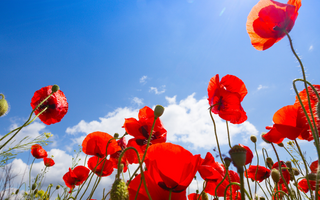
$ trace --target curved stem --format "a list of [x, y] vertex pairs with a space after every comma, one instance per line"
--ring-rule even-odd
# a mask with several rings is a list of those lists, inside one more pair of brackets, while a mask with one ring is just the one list
[[[241, 184], [240, 184], [236, 182], [231, 182], [233, 183], [229, 183], [226, 187], [225, 191], [224, 192], [224, 196], [226, 199], [226, 195], [228, 187], [232, 186], [233, 185], [237, 185], [241, 187]], [[244, 191], [249, 199], [250, 200], [252, 200], [250, 196], [246, 190], [244, 190]]]
[[261, 190], [262, 190], [264, 194], [267, 199], [268, 200], [269, 200], [269, 199], [266, 193], [258, 181], [257, 185], [258, 184]]
[[228, 121], [226, 121], [227, 132], [228, 138], [229, 147], [232, 148], [231, 143], [229, 131]]

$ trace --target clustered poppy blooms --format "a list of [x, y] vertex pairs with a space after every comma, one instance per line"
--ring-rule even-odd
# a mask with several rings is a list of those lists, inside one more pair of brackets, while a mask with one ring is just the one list
[[258, 50], [265, 50], [269, 48], [274, 44], [282, 39], [286, 34], [290, 32], [294, 25], [298, 15], [298, 11], [301, 5], [301, 0], [289, 0], [286, 4], [282, 3], [272, 0], [260, 0], [252, 9], [248, 16], [246, 25], [248, 33], [250, 37], [252, 45]]
[[[68, 110], [68, 103], [66, 98], [64, 94], [61, 90], [57, 90], [59, 91], [54, 92], [44, 103], [37, 108], [34, 112], [37, 116], [44, 108], [48, 107], [47, 108], [42, 114], [38, 116], [41, 121], [47, 125], [53, 124], [62, 121], [60, 120], [64, 117]], [[40, 89], [35, 92], [31, 100], [31, 105], [32, 109], [34, 109], [46, 98], [52, 93], [52, 85], [50, 85]]]
[[247, 116], [244, 110], [241, 105], [242, 100], [247, 95], [247, 90], [245, 85], [242, 80], [235, 76], [231, 75], [225, 75], [219, 82], [219, 76], [218, 74], [213, 77], [210, 80], [208, 88], [208, 97], [209, 105], [211, 106], [211, 110], [214, 114], [218, 114], [222, 119], [229, 121], [234, 124], [240, 124], [247, 120]]

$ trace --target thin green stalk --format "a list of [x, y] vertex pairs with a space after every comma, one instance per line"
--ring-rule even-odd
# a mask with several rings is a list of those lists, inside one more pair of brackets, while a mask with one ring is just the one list
[[169, 200], [171, 200], [172, 190], [171, 188], [169, 191]]
[[228, 138], [229, 147], [232, 148], [230, 137], [229, 130], [228, 121], [226, 121], [227, 132]]
[[[247, 175], [246, 179], [249, 191], [249, 195], [250, 193], [251, 198], [253, 198], [250, 185], [248, 176]], [[247, 172], [247, 170], [246, 166], [244, 166], [245, 170], [246, 174]]]
[[263, 192], [265, 196], [267, 199], [268, 200], [269, 200], [269, 199], [266, 193], [262, 187], [259, 182], [257, 183], [260, 188]]
[[255, 195], [257, 192], [257, 176], [259, 164], [259, 155], [258, 155], [256, 142], [254, 142], [255, 146], [255, 150], [257, 158], [257, 166], [255, 174]]
[[31, 172], [33, 164], [36, 158], [34, 158], [31, 165], [30, 164], [29, 177], [29, 183], [30, 193], [29, 194], [32, 199], [33, 199], [33, 198], [32, 194], [31, 196], [32, 192], [31, 177]]
[[[226, 195], [228, 187], [231, 187], [233, 185], [237, 185], [241, 187], [241, 184], [240, 184], [236, 182], [231, 182], [233, 183], [229, 183], [226, 187], [226, 188], [224, 192], [224, 197], [226, 200]], [[244, 190], [245, 193], [249, 199], [250, 200], [252, 200], [250, 196], [246, 190]]]
[[240, 184], [241, 196], [241, 200], [245, 200], [244, 190], [245, 192], [244, 185], [244, 172], [243, 167], [237, 167], [237, 171], [240, 177]]
[[217, 134], [215, 121], [212, 115], [212, 114], [211, 110], [213, 106], [211, 106], [209, 110], [209, 113], [213, 123], [214, 127], [214, 131], [217, 145], [219, 153], [220, 158], [222, 163], [225, 165], [224, 160], [223, 160], [220, 148]]
[[[301, 169], [299, 165], [298, 165], [294, 162], [293, 162], [295, 166], [299, 168], [301, 175], [304, 176], [303, 171]], [[295, 160], [294, 156], [292, 155], [286, 147], [283, 147], [291, 157]]]
[[141, 176], [141, 180], [139, 185], [137, 191], [136, 195], [134, 200], [138, 200], [137, 199], [139, 192], [138, 191], [139, 191], [143, 181], [142, 182], [142, 178]]

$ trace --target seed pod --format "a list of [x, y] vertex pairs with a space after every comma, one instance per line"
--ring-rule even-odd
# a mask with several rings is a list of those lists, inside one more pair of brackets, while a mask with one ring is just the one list
[[112, 186], [110, 193], [111, 200], [128, 200], [129, 198], [129, 194], [127, 186], [125, 182], [121, 179], [116, 179]]

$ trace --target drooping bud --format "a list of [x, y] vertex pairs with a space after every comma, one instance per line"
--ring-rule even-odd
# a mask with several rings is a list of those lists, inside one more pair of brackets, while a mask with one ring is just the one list
[[1, 97], [0, 102], [0, 117], [3, 116], [4, 116], [8, 113], [9, 107], [7, 100], [6, 100], [4, 95], [2, 94], [0, 94]]
[[271, 176], [274, 182], [277, 183], [279, 182], [280, 178], [280, 173], [275, 167], [273, 170], [272, 168], [271, 175]]
[[272, 142], [270, 142], [263, 137], [266, 133], [262, 133], [261, 136], [261, 137], [266, 143], [270, 144]]
[[277, 145], [280, 147], [284, 147], [284, 144], [282, 142]]
[[266, 159], [266, 163], [267, 167], [271, 169], [274, 163], [272, 159], [273, 158], [267, 157]]
[[285, 163], [288, 168], [291, 169], [292, 169], [292, 165], [291, 161], [286, 161], [286, 163]]
[[231, 158], [227, 157], [225, 157], [224, 160], [225, 163], [227, 168], [229, 167], [232, 161]]
[[121, 179], [116, 179], [112, 186], [110, 193], [111, 200], [127, 200], [129, 199], [129, 195], [127, 186], [125, 182]]
[[34, 194], [35, 196], [38, 192], [38, 189], [34, 190]]
[[114, 135], [114, 138], [118, 138], [119, 136], [118, 132], [117, 134], [116, 132]]
[[57, 85], [53, 85], [51, 89], [52, 93], [54, 93], [58, 91], [59, 90], [59, 86]]
[[17, 195], [19, 193], [19, 189], [17, 189], [15, 193]]
[[37, 185], [35, 182], [33, 185], [32, 183], [32, 188], [30, 189], [35, 190], [37, 186]]
[[154, 110], [154, 115], [156, 118], [160, 117], [163, 113], [164, 111], [164, 107], [160, 105], [157, 105]]
[[236, 145], [232, 147], [229, 151], [229, 153], [231, 157], [232, 161], [235, 167], [240, 168], [244, 166], [245, 164], [246, 158], [246, 154], [247, 150], [243, 147], [240, 146], [240, 145]]
[[60, 187], [60, 185], [57, 185], [56, 188], [57, 191]]
[[254, 143], [258, 142], [257, 141], [257, 137], [255, 135], [251, 135], [250, 138], [250, 140]]

